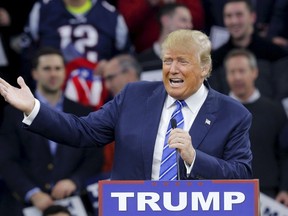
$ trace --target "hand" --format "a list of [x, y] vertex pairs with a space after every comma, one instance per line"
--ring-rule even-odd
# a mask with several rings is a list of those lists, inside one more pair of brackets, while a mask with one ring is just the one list
[[64, 179], [66, 180], [61, 180], [57, 182], [55, 186], [54, 186], [52, 191], [51, 194], [54, 199], [62, 199], [71, 195], [76, 189], [77, 188], [75, 183], [72, 181], [68, 179]]
[[169, 137], [168, 142], [170, 148], [177, 148], [181, 157], [187, 164], [191, 165], [194, 159], [195, 155], [195, 150], [193, 147], [191, 137], [188, 132], [184, 131], [185, 130], [178, 128], [176, 128], [172, 130]]
[[277, 201], [283, 204], [288, 207], [288, 192], [286, 191], [280, 191], [276, 197], [276, 201]]
[[10, 26], [11, 22], [10, 16], [6, 9], [2, 8], [0, 8], [0, 26]]
[[5, 101], [6, 101], [16, 108], [28, 115], [31, 113], [35, 105], [35, 99], [32, 93], [29, 88], [25, 83], [23, 78], [22, 77], [18, 77], [17, 82], [21, 88], [17, 88], [12, 86], [7, 82], [1, 78], [0, 79], [0, 94], [4, 97]]
[[53, 204], [53, 200], [50, 196], [49, 194], [42, 192], [38, 192], [33, 195], [32, 194], [31, 200], [32, 204], [37, 208], [42, 211], [45, 210], [45, 209]]
[[279, 46], [286, 47], [288, 44], [288, 40], [285, 38], [281, 37], [277, 36], [279, 37], [274, 37], [272, 40], [273, 43]]

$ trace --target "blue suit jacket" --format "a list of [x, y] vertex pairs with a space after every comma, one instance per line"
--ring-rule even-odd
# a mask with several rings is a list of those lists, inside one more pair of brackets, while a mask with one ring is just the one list
[[[62, 143], [83, 147], [96, 145], [101, 146], [111, 142], [115, 139], [115, 152], [114, 165], [111, 178], [123, 180], [151, 180], [151, 175], [153, 154], [156, 137], [164, 102], [167, 95], [164, 86], [162, 82], [139, 82], [128, 84], [122, 92], [111, 101], [106, 104], [98, 111], [91, 113], [87, 117], [79, 118], [68, 114], [58, 113], [41, 104], [40, 111], [33, 122], [27, 129], [43, 135]], [[190, 176], [186, 177], [186, 171], [181, 160], [180, 165], [181, 179], [220, 179], [251, 178], [252, 174], [251, 166], [252, 154], [250, 148], [250, 144], [248, 131], [251, 124], [251, 114], [239, 103], [234, 100], [215, 91], [205, 82], [205, 84], [209, 91], [208, 95], [195, 120], [189, 132], [192, 138], [192, 143], [197, 152], [197, 156]], [[206, 122], [210, 120], [210, 124]]]

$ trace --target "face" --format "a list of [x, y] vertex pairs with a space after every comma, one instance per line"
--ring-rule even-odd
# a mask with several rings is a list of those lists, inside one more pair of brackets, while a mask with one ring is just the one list
[[166, 90], [169, 95], [176, 99], [180, 100], [184, 100], [196, 92], [200, 87], [203, 82], [206, 75], [207, 75], [207, 71], [202, 69], [198, 55], [196, 55], [197, 51], [193, 48], [187, 53], [171, 49], [164, 50], [163, 55], [163, 81]]
[[37, 67], [33, 72], [33, 77], [37, 83], [37, 88], [42, 91], [48, 93], [55, 93], [62, 90], [61, 89], [65, 79], [65, 68], [63, 60], [60, 55], [54, 54], [51, 54], [47, 55], [43, 55], [39, 58]]
[[248, 58], [244, 56], [236, 56], [229, 58], [225, 65], [226, 69], [226, 78], [231, 91], [238, 97], [242, 99], [246, 99], [253, 93], [254, 89], [254, 83], [257, 77], [257, 70], [252, 68], [250, 66]]
[[105, 81], [105, 85], [108, 91], [110, 91], [113, 96], [117, 95], [124, 87], [128, 82], [127, 75], [127, 73], [123, 73], [121, 70], [121, 68], [119, 65], [118, 61], [114, 59], [107, 63], [107, 64], [104, 69], [103, 73], [103, 77]]
[[224, 8], [224, 23], [227, 29], [231, 35], [233, 39], [240, 39], [244, 38], [252, 33], [253, 29], [253, 25], [255, 21], [255, 13], [253, 13], [249, 10], [247, 5], [243, 2], [233, 2], [226, 4]]
[[189, 10], [184, 7], [179, 7], [177, 8], [176, 8], [174, 13], [173, 16], [170, 17], [170, 20], [168, 17], [167, 27], [168, 27], [170, 32], [180, 29], [192, 29], [192, 18]]

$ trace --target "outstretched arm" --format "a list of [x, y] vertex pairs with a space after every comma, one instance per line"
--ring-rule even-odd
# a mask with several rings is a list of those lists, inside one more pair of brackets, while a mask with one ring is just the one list
[[24, 80], [22, 77], [18, 77], [17, 82], [19, 84], [20, 88], [19, 88], [12, 86], [7, 82], [4, 79], [0, 78], [0, 94], [4, 97], [5, 101], [9, 103], [16, 108], [23, 112], [28, 116], [32, 111], [34, 107], [35, 103], [35, 99], [31, 91], [27, 85], [26, 85]]

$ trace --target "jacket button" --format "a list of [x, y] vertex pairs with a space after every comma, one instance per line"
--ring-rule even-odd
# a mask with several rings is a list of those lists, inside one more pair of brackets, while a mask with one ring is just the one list
[[52, 163], [49, 163], [47, 167], [49, 171], [50, 170], [53, 170], [54, 166]]
[[51, 185], [48, 183], [46, 183], [44, 187], [45, 187], [46, 190], [50, 190], [51, 189]]

